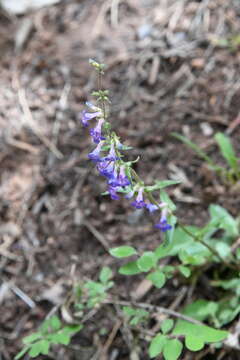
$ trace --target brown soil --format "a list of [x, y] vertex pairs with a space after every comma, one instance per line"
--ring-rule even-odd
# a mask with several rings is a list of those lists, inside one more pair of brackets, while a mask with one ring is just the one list
[[[170, 179], [180, 175], [184, 182], [179, 186], [170, 188], [169, 193], [178, 206], [177, 214], [184, 223], [202, 225], [208, 218], [207, 210], [210, 203], [219, 203], [237, 217], [240, 207], [239, 188], [226, 188], [196, 155], [171, 136], [171, 131], [187, 135], [221, 164], [222, 160], [212, 139], [216, 131], [228, 132], [240, 155], [239, 86], [239, 45], [224, 47], [218, 45], [219, 41], [239, 34], [240, 3], [233, 0], [198, 1], [154, 0], [105, 1], [71, 0], [17, 18], [1, 13], [0, 18], [1, 77], [0, 144], [1, 179], [0, 188], [0, 275], [0, 314], [1, 332], [0, 353], [4, 360], [11, 360], [20, 348], [22, 337], [36, 329], [52, 308], [64, 300], [71, 285], [71, 270], [75, 266], [75, 276], [80, 279], [89, 278], [95, 279], [103, 264], [117, 269], [116, 261], [109, 256], [104, 245], [109, 247], [132, 243], [141, 250], [155, 248], [160, 240], [159, 233], [155, 231], [149, 218], [138, 212], [134, 212], [127, 201], [113, 201], [99, 195], [105, 190], [105, 184], [88, 162], [87, 155], [92, 147], [90, 139], [80, 125], [80, 113], [96, 84], [96, 79], [88, 63], [90, 57], [108, 64], [103, 86], [111, 90], [111, 123], [125, 143], [134, 147], [128, 158], [142, 157], [135, 167], [146, 182], [152, 183], [154, 179]], [[94, 359], [93, 355], [109, 336], [97, 336], [98, 330], [106, 326], [108, 334], [114, 325], [113, 316], [110, 311], [103, 308], [75, 341], [71, 348], [53, 351], [48, 359]], [[169, 306], [179, 295], [179, 285], [170, 284], [168, 291], [148, 293], [146, 300]], [[129, 359], [129, 351], [119, 331], [110, 348], [106, 359]], [[138, 287], [140, 277], [128, 279], [116, 275], [118, 290], [123, 299], [129, 299], [129, 292]], [[20, 50], [16, 38], [26, 20], [32, 20], [32, 29]], [[227, 352], [221, 359], [238, 359], [239, 354]], [[141, 343], [143, 360], [147, 359], [145, 342]], [[24, 300], [15, 292], [18, 288], [30, 299]], [[216, 359], [215, 355], [202, 353], [202, 359]], [[198, 359], [186, 353], [183, 359]]]

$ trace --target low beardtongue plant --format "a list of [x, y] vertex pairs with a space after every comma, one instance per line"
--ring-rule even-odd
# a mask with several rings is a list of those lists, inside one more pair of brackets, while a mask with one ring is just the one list
[[[37, 332], [23, 339], [24, 347], [20, 353], [16, 355], [15, 360], [22, 358], [27, 352], [30, 357], [48, 354], [50, 348], [60, 344], [67, 346], [72, 338], [85, 324], [101, 306], [110, 306], [112, 311], [118, 310], [116, 316], [124, 316], [124, 333], [131, 335], [127, 341], [131, 354], [130, 359], [138, 359], [143, 358], [135, 350], [143, 339], [149, 342], [148, 351], [149, 358], [155, 358], [161, 354], [165, 360], [178, 360], [184, 348], [193, 352], [202, 350], [207, 345], [211, 350], [225, 346], [233, 347], [239, 335], [239, 330], [228, 339], [229, 332], [221, 329], [233, 321], [240, 312], [240, 286], [239, 271], [240, 251], [239, 247], [240, 231], [240, 219], [234, 219], [228, 211], [219, 205], [211, 204], [209, 208], [210, 220], [202, 227], [183, 225], [175, 215], [176, 206], [163, 188], [178, 184], [177, 180], [155, 180], [153, 185], [145, 184], [132, 167], [139, 160], [125, 161], [124, 152], [132, 148], [124, 145], [112, 129], [108, 120], [107, 103], [110, 103], [107, 90], [103, 90], [101, 85], [104, 65], [90, 60], [98, 75], [98, 90], [91, 94], [96, 97], [95, 104], [88, 102], [81, 116], [82, 125], [88, 130], [94, 146], [87, 156], [94, 165], [97, 171], [106, 181], [106, 193], [114, 202], [126, 198], [133, 209], [141, 209], [154, 218], [157, 237], [161, 239], [159, 246], [153, 251], [138, 251], [134, 246], [124, 245], [108, 250], [112, 257], [129, 260], [119, 268], [119, 274], [127, 276], [141, 274], [158, 290], [162, 288], [168, 280], [177, 278], [172, 287], [184, 285], [185, 289], [191, 288], [195, 296], [198, 280], [202, 280], [201, 286], [206, 283], [207, 299], [199, 298], [190, 303], [191, 296], [188, 297], [187, 304], [180, 312], [154, 304], [133, 302], [113, 296], [108, 292], [114, 284], [111, 269], [102, 267], [97, 281], [90, 280], [83, 283], [74, 284], [70, 297], [61, 308], [63, 321], [67, 311], [67, 324], [69, 321], [70, 301], [73, 302], [70, 325], [63, 324], [56, 316], [46, 320]], [[228, 178], [234, 183], [239, 176], [238, 161], [233, 156], [233, 152], [226, 139], [221, 137], [221, 145], [225, 143], [224, 153], [233, 169]], [[113, 341], [112, 334], [116, 334], [115, 325], [106, 342]], [[154, 195], [160, 191], [159, 199]], [[222, 280], [226, 273], [228, 278]]]

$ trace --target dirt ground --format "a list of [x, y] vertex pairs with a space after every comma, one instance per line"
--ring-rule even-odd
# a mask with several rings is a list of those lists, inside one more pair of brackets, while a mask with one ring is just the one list
[[[128, 158], [142, 157], [135, 167], [146, 182], [152, 183], [154, 179], [182, 179], [181, 185], [170, 189], [169, 193], [178, 206], [177, 212], [183, 223], [201, 225], [207, 220], [209, 203], [221, 204], [236, 217], [240, 210], [239, 189], [225, 187], [197, 156], [171, 136], [171, 132], [178, 132], [187, 136], [222, 164], [213, 138], [214, 132], [221, 131], [230, 135], [236, 150], [240, 155], [240, 119], [239, 110], [240, 82], [239, 78], [240, 58], [240, 4], [238, 0], [200, 0], [196, 1], [158, 0], [69, 0], [19, 17], [11, 16], [2, 11], [0, 15], [1, 85], [0, 110], [0, 157], [1, 171], [0, 194], [0, 327], [0, 359], [11, 360], [20, 348], [22, 337], [36, 329], [52, 308], [63, 301], [71, 285], [71, 273], [74, 265], [76, 278], [95, 278], [103, 263], [117, 270], [117, 264], [108, 254], [106, 248], [131, 243], [141, 249], [154, 249], [161, 239], [150, 222], [141, 212], [134, 212], [127, 201], [113, 201], [99, 194], [106, 190], [103, 180], [99, 178], [87, 159], [87, 155], [92, 147], [90, 139], [80, 124], [80, 113], [96, 84], [96, 79], [88, 63], [90, 57], [108, 65], [103, 86], [111, 91], [111, 123], [125, 143], [134, 147]], [[113, 326], [111, 312], [102, 310], [69, 350], [59, 349], [43, 359], [71, 359], [91, 360], [100, 343], [105, 343], [107, 336], [97, 339], [96, 334], [104, 325], [110, 333]], [[171, 284], [168, 291], [149, 292], [146, 297], [149, 301], [170, 306], [180, 294], [179, 288]], [[106, 359], [130, 359], [128, 350], [119, 332], [110, 348]], [[124, 279], [116, 274], [116, 279], [122, 298], [129, 299], [129, 292], [137, 288], [140, 279]], [[187, 352], [182, 359], [216, 359], [215, 355], [202, 353], [192, 358]], [[227, 352], [220, 359], [240, 359], [240, 354]], [[142, 359], [146, 359], [146, 343], [142, 343]]]

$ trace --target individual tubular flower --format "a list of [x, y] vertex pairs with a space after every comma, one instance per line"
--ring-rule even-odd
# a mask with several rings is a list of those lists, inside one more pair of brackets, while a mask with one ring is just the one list
[[121, 168], [120, 169], [118, 173], [118, 169], [115, 167], [112, 177], [109, 180], [109, 184], [114, 187], [118, 186], [123, 187], [130, 185], [130, 182], [128, 178], [125, 173], [125, 166], [123, 165], [119, 167]]
[[120, 159], [117, 155], [115, 151], [114, 143], [112, 143], [110, 149], [109, 153], [104, 159], [104, 161], [115, 161]]
[[99, 172], [102, 176], [104, 176], [109, 179], [113, 177], [114, 171], [114, 162], [110, 161], [102, 161], [104, 162], [99, 162], [99, 165], [98, 163], [97, 168]]
[[144, 189], [145, 188], [141, 187], [138, 192], [138, 194], [135, 201], [131, 203], [131, 205], [138, 209], [146, 207], [147, 204], [145, 202], [143, 198], [143, 193]]
[[103, 137], [101, 132], [102, 130], [102, 126], [104, 122], [104, 119], [102, 118], [101, 117], [98, 121], [98, 122], [95, 128], [90, 129], [90, 134], [92, 137], [94, 142], [98, 144], [101, 140], [105, 140], [105, 137]]
[[162, 211], [161, 217], [159, 223], [158, 223], [154, 226], [159, 229], [163, 232], [167, 232], [165, 231], [172, 229], [172, 226], [171, 225], [167, 223], [167, 208], [165, 207]]
[[101, 157], [100, 156], [101, 149], [104, 143], [102, 140], [93, 151], [88, 154], [88, 158], [93, 161], [95, 162], [99, 162], [103, 161]]
[[90, 102], [87, 101], [85, 104], [93, 111], [98, 112], [96, 111], [101, 111], [101, 108], [100, 108], [96, 106]]
[[109, 186], [108, 189], [110, 195], [112, 200], [118, 200], [119, 198], [119, 197], [116, 191], [117, 191], [117, 188], [115, 187]]
[[82, 124], [86, 127], [88, 127], [89, 123], [88, 125], [89, 120], [96, 118], [97, 116], [101, 116], [101, 111], [94, 112], [90, 113], [92, 112], [88, 112], [85, 110], [83, 111], [82, 112]]
[[147, 203], [149, 204], [146, 204], [146, 208], [148, 209], [150, 213], [152, 213], [159, 209], [157, 205], [151, 203]]
[[125, 170], [125, 166], [123, 165], [119, 167], [121, 168], [120, 169], [118, 178], [120, 185], [120, 186], [124, 187], [130, 185], [131, 183], [129, 179], [126, 175]]

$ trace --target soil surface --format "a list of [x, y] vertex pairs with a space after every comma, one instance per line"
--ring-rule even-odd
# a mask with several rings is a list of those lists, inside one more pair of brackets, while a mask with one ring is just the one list
[[[168, 192], [177, 206], [177, 213], [184, 224], [204, 225], [208, 218], [208, 208], [211, 203], [223, 205], [233, 216], [238, 216], [240, 207], [239, 187], [227, 187], [194, 153], [172, 136], [173, 131], [189, 137], [220, 164], [224, 164], [213, 137], [217, 130], [229, 134], [239, 156], [240, 152], [239, 82], [240, 54], [240, 1], [210, 0], [187, 1], [141, 0], [116, 1], [70, 0], [17, 17], [4, 12], [0, 12], [1, 86], [0, 111], [0, 157], [1, 171], [0, 194], [0, 327], [0, 359], [11, 360], [21, 348], [21, 339], [36, 329], [54, 307], [59, 307], [67, 297], [74, 279], [96, 279], [103, 264], [116, 270], [119, 263], [109, 256], [107, 249], [118, 245], [132, 244], [140, 250], [153, 249], [160, 243], [161, 237], [153, 226], [150, 218], [140, 211], [134, 211], [127, 200], [113, 201], [99, 194], [105, 191], [105, 185], [86, 157], [92, 148], [91, 139], [81, 125], [80, 118], [86, 100], [91, 100], [91, 91], [96, 88], [96, 78], [88, 63], [90, 57], [107, 64], [103, 85], [110, 90], [111, 106], [111, 123], [125, 144], [134, 148], [126, 154], [130, 159], [141, 158], [134, 168], [149, 185], [156, 179], [182, 179], [182, 184], [169, 188]], [[89, 322], [85, 330], [74, 339], [71, 347], [53, 350], [46, 359], [88, 360], [93, 359], [130, 359], [130, 352], [122, 333], [117, 331], [105, 354], [100, 351], [106, 343], [118, 320], [113, 309], [103, 307]], [[163, 290], [151, 290], [144, 292], [144, 301], [167, 307], [177, 307], [175, 301], [180, 297], [181, 305], [187, 302], [186, 286], [177, 280], [172, 282]], [[125, 279], [116, 272], [117, 294], [128, 301], [139, 288], [140, 276]], [[181, 359], [216, 359], [216, 354], [201, 352], [194, 356], [186, 352]], [[139, 339], [140, 355], [132, 359], [148, 359], [145, 342]], [[219, 359], [239, 359], [239, 353], [229, 351], [218, 354]], [[104, 327], [107, 334], [98, 335]]]

